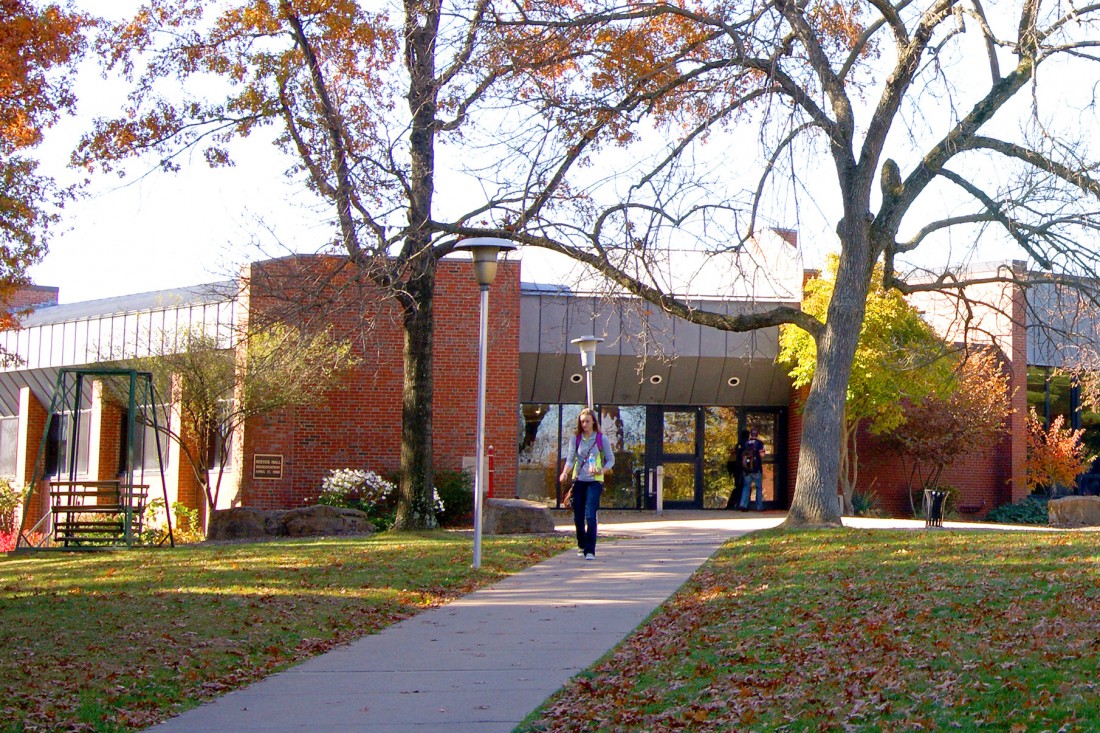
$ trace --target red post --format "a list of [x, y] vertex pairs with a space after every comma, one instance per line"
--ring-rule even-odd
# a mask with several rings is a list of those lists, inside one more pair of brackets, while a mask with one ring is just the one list
[[491, 444], [488, 448], [488, 485], [487, 496], [494, 496], [494, 449]]

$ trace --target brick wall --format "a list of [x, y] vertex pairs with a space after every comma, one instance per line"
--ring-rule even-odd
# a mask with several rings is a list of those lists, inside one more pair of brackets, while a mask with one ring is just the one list
[[18, 287], [13, 293], [9, 306], [13, 310], [19, 310], [36, 306], [49, 305], [57, 305], [59, 296], [59, 288], [50, 286], [27, 285]]
[[[1017, 435], [1007, 433], [995, 446], [981, 446], [948, 466], [941, 477], [941, 481], [960, 489], [955, 510], [961, 508], [979, 518], [996, 506], [1013, 501], [1011, 487], [1014, 463], [1017, 459], [1013, 446], [1017, 441]], [[910, 516], [912, 512], [907, 492], [906, 472], [897, 453], [884, 447], [864, 428], [860, 428], [858, 440], [858, 473], [856, 491], [876, 494], [879, 509], [892, 516]], [[792, 396], [788, 436], [789, 446], [788, 475], [793, 497], [802, 431], [801, 405], [806, 393], [805, 388]], [[1010, 430], [1019, 417], [1013, 414], [1007, 421], [1006, 429]], [[917, 498], [917, 510], [921, 509]]]
[[[336, 389], [312, 406], [285, 410], [250, 420], [242, 436], [241, 503], [259, 508], [287, 508], [314, 499], [327, 472], [335, 468], [370, 468], [387, 476], [399, 468], [403, 376], [402, 357], [403, 335], [396, 303], [380, 298], [377, 290], [363, 283], [342, 257], [310, 257], [270, 261], [252, 266], [248, 286], [249, 318], [256, 323], [283, 317], [306, 325], [331, 325], [339, 335], [352, 338], [362, 362]], [[475, 454], [479, 295], [469, 260], [445, 260], [439, 264], [436, 281], [433, 371], [434, 388], [432, 438], [434, 466], [438, 469], [461, 469], [463, 458]], [[490, 294], [486, 430], [488, 444], [495, 447], [495, 496], [514, 496], [517, 453], [519, 264], [502, 262]], [[259, 453], [283, 456], [282, 479], [254, 479], [252, 458]]]
[[20, 391], [20, 413], [19, 474], [17, 478], [24, 488], [34, 482], [34, 489], [22, 520], [22, 528], [27, 529], [37, 524], [49, 509], [48, 483], [37, 481], [36, 470], [40, 476], [43, 468], [35, 464], [43, 436], [47, 427], [47, 411], [34, 396], [29, 387], [22, 387]]
[[114, 480], [123, 468], [120, 464], [122, 434], [124, 427], [124, 411], [119, 407], [102, 398], [101, 389], [96, 392], [99, 403], [97, 412], [98, 420], [98, 442], [93, 441], [92, 448], [98, 451], [94, 478], [98, 480]]

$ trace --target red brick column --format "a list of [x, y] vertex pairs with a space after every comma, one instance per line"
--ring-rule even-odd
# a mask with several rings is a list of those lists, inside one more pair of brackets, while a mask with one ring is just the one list
[[19, 425], [17, 467], [17, 479], [24, 489], [33, 484], [37, 484], [26, 506], [21, 527], [28, 529], [36, 524], [49, 510], [48, 483], [36, 482], [35, 469], [41, 474], [45, 463], [36, 466], [48, 421], [47, 411], [33, 395], [28, 387], [22, 387], [19, 394]]

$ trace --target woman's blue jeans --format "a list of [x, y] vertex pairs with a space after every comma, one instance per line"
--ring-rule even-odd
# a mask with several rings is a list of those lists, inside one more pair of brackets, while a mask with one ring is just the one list
[[602, 482], [592, 481], [574, 481], [572, 501], [578, 548], [587, 554], [595, 554], [595, 549], [597, 538], [597, 515], [603, 487]]

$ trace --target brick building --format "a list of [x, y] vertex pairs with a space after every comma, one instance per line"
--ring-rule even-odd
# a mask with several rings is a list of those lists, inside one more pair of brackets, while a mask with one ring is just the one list
[[[776, 364], [778, 329], [731, 334], [670, 318], [631, 298], [608, 299], [555, 284], [521, 282], [520, 262], [504, 261], [490, 295], [487, 443], [494, 447], [492, 495], [557, 502], [557, 462], [585, 396], [584, 378], [572, 339], [590, 333], [600, 336], [593, 393], [619, 464], [605, 492], [604, 507], [652, 508], [655, 501], [654, 470], [663, 468], [665, 507], [724, 508], [731, 486], [725, 467], [739, 430], [756, 427], [768, 448], [764, 469], [767, 508], [788, 507], [801, 437], [798, 397]], [[341, 257], [293, 257], [252, 264], [238, 281], [59, 306], [56, 289], [36, 287], [27, 296], [37, 307], [20, 330], [0, 333], [0, 345], [24, 361], [0, 372], [0, 473], [24, 485], [32, 479], [44, 447], [64, 456], [50, 471], [87, 478], [116, 477], [122, 463], [124, 413], [97, 387], [81, 396], [78, 422], [49, 412], [58, 371], [147, 355], [157, 335], [200, 325], [233, 349], [242, 324], [281, 320], [328, 327], [354, 343], [361, 362], [344, 384], [313, 405], [252, 418], [235, 437], [219, 506], [296, 507], [316, 496], [327, 470], [351, 467], [393, 472], [398, 466], [402, 385], [400, 316], [394, 304], [359, 282]], [[471, 466], [474, 452], [479, 294], [467, 260], [443, 260], [436, 282], [432, 446], [435, 466], [452, 470]], [[990, 298], [999, 321], [987, 328], [1012, 373], [1015, 411], [1001, 445], [984, 447], [949, 469], [944, 479], [961, 489], [960, 506], [979, 515], [997, 505], [1022, 499], [1027, 368], [1041, 352], [1024, 323], [1023, 290], [1008, 288]], [[730, 281], [722, 272], [689, 272], [688, 297], [702, 307], [730, 312], [799, 302], [803, 274], [792, 233], [779, 232], [769, 243], [767, 288], [756, 282], [754, 291], [717, 295]], [[146, 434], [139, 466], [152, 494], [202, 507], [197, 483], [174, 443], [166, 446], [164, 487]], [[867, 438], [861, 457], [860, 487], [874, 490], [887, 511], [900, 515], [910, 511], [897, 461]], [[921, 304], [934, 324], [949, 336], [957, 320], [945, 305], [930, 298]], [[41, 496], [27, 509], [37, 518], [50, 508]], [[716, 280], [708, 294], [704, 281], [708, 274]]]

